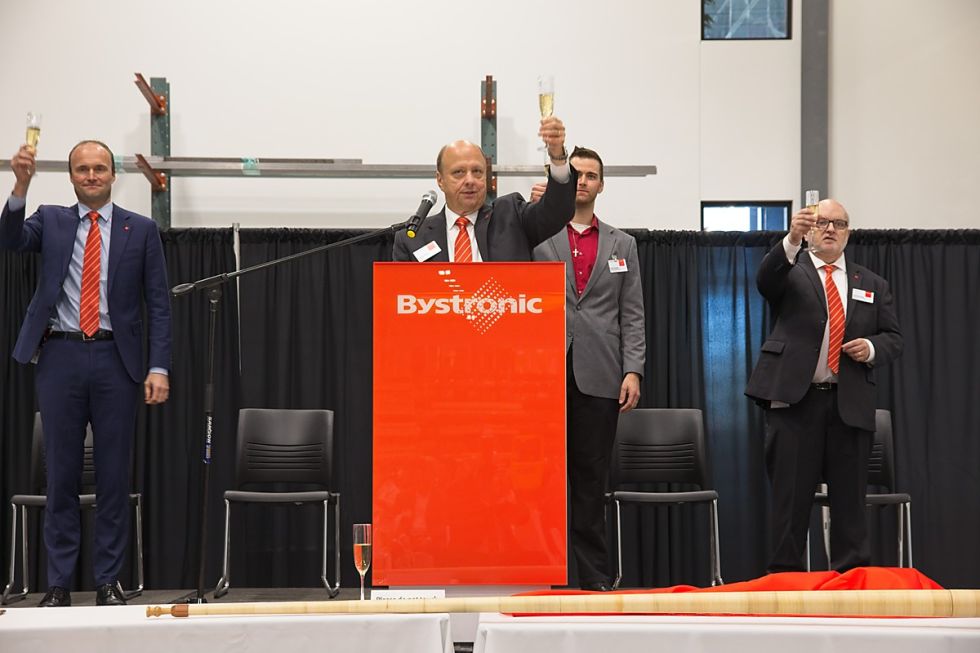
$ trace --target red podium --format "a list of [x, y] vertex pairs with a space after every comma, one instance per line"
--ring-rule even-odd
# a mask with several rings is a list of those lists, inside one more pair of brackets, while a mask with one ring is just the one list
[[373, 508], [374, 540], [373, 583], [377, 585], [561, 585], [566, 583], [566, 524], [564, 298], [565, 271], [562, 263], [376, 263], [374, 267], [374, 373]]

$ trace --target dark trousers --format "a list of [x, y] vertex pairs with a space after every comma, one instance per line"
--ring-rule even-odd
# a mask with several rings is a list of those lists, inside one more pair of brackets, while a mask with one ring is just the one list
[[766, 458], [772, 487], [771, 539], [772, 555], [768, 568], [769, 572], [804, 570], [805, 541], [816, 485], [822, 479], [827, 483], [831, 517], [831, 567], [840, 572], [869, 564], [870, 554], [865, 516], [865, 499], [867, 487], [867, 468], [873, 433], [845, 425], [840, 418], [837, 402], [837, 390], [821, 390], [812, 387], [798, 404], [766, 411], [768, 429]]
[[567, 359], [567, 459], [571, 515], [571, 548], [577, 562], [579, 585], [609, 581], [607, 543], [605, 521], [605, 493], [607, 489], [611, 453], [617, 425], [619, 408], [617, 400], [587, 395], [580, 392], [575, 382], [570, 350]]
[[138, 386], [128, 375], [113, 341], [82, 342], [51, 339], [43, 345], [38, 362], [36, 381], [46, 449], [47, 482], [44, 539], [48, 555], [47, 576], [49, 586], [60, 586], [70, 589], [80, 547], [79, 495], [86, 424], [92, 423], [97, 497], [93, 562], [95, 584], [115, 583], [124, 559], [129, 532], [130, 453], [135, 426]]

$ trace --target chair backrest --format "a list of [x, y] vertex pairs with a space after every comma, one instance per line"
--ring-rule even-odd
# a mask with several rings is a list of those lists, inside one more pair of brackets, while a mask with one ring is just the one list
[[894, 444], [891, 415], [889, 410], [877, 409], [876, 414], [876, 428], [873, 438], [872, 448], [868, 468], [868, 485], [884, 487], [889, 491], [895, 491]]
[[[46, 483], [45, 443], [43, 433], [43, 426], [40, 413], [36, 412], [34, 418], [31, 459], [31, 483], [32, 491], [45, 492]], [[86, 429], [86, 433], [83, 446], [83, 464], [80, 493], [95, 487], [94, 438], [90, 424]]]
[[250, 409], [240, 409], [238, 423], [236, 477], [238, 487], [254, 483], [290, 483], [319, 485], [327, 489], [332, 488], [333, 436], [334, 413], [328, 410]]
[[698, 409], [635, 409], [620, 415], [613, 455], [613, 481], [616, 485], [623, 483], [684, 483], [697, 485], [704, 489], [711, 489], [708, 473], [702, 412]]

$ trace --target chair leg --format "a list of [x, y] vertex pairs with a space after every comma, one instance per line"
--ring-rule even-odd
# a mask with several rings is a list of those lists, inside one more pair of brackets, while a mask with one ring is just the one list
[[621, 531], [621, 511], [620, 502], [616, 499], [615, 504], [616, 544], [617, 542], [617, 571], [615, 579], [612, 585], [612, 589], [618, 589], [622, 578], [622, 546], [621, 542], [622, 538]]
[[899, 568], [904, 567], [904, 513], [903, 506], [899, 504], [897, 507], [898, 508], [897, 523], [897, 551], [898, 555], [897, 560], [897, 565]]
[[324, 500], [322, 556], [321, 581], [328, 592], [329, 599], [335, 598], [338, 594], [340, 590], [340, 550], [339, 541], [340, 519], [339, 494], [337, 494], [334, 512], [335, 556], [335, 575], [336, 583], [333, 587], [329, 582], [327, 576], [327, 562], [329, 507], [330, 499]]
[[[27, 576], [27, 566], [26, 557], [27, 553], [26, 542], [22, 547], [22, 560], [23, 558], [22, 580], [23, 584], [21, 593], [11, 593], [15, 583], [16, 555], [17, 515], [18, 510], [16, 504], [11, 504], [11, 535], [10, 550], [9, 577], [8, 582], [3, 591], [1, 604], [6, 605], [14, 601], [23, 599], [28, 595]], [[23, 532], [26, 541], [26, 520], [25, 518]], [[24, 513], [26, 516], [26, 507], [23, 507]]]
[[806, 530], [805, 543], [805, 567], [807, 572], [811, 572], [811, 560], [810, 537], [810, 528], [809, 523]]
[[902, 507], [905, 511], [905, 524], [908, 547], [908, 565], [910, 568], [914, 568], [912, 549], [912, 539], [911, 516], [911, 503], [907, 502]]
[[711, 522], [710, 526], [711, 534], [711, 549], [710, 554], [712, 565], [712, 586], [723, 585], [723, 580], [721, 575], [720, 558], [720, 543], [718, 517], [717, 498], [710, 503]]
[[125, 592], [120, 583], [119, 590], [127, 601], [143, 594], [144, 584], [144, 569], [143, 550], [142, 527], [142, 503], [141, 494], [135, 494], [130, 496], [134, 507], [135, 538], [136, 536], [135, 552], [137, 568], [137, 586], [133, 589]]
[[222, 575], [217, 584], [213, 596], [216, 599], [221, 597], [228, 593], [230, 585], [230, 573], [229, 569], [230, 549], [230, 502], [225, 498], [225, 506], [226, 510], [225, 515], [224, 550], [223, 561], [223, 568]]
[[832, 517], [829, 506], [822, 506], [821, 510], [822, 520], [822, 530], [824, 546], [829, 570], [832, 566], [831, 559], [831, 539]]

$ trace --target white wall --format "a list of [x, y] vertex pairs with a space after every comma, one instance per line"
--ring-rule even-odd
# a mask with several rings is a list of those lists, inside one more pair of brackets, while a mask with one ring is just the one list
[[980, 5], [976, 0], [863, 0], [834, 2], [831, 15], [831, 189], [847, 206], [856, 224], [886, 228], [979, 228], [980, 224], [975, 197], [980, 187]]
[[[169, 78], [172, 97], [172, 153], [177, 156], [362, 158], [365, 163], [429, 164], [441, 144], [461, 136], [479, 142], [479, 84], [488, 73], [498, 81], [499, 163], [538, 164], [535, 75], [552, 71], [556, 77], [556, 113], [567, 122], [569, 142], [599, 149], [608, 165], [657, 164], [659, 175], [641, 179], [609, 178], [598, 208], [601, 216], [622, 227], [697, 229], [701, 199], [799, 199], [799, 41], [700, 43], [700, 2], [679, 0], [540, 3], [500, 0], [488, 5], [441, 0], [348, 2], [175, 0], [166, 3], [114, 0], [92, 3], [1, 1], [0, 16], [5, 36], [0, 57], [0, 157], [12, 154], [21, 142], [25, 112], [44, 112], [40, 157], [63, 160], [72, 144], [85, 136], [105, 139], [120, 154], [149, 153], [149, 109], [132, 82], [134, 72]], [[398, 221], [414, 209], [422, 192], [436, 185], [427, 180], [177, 179], [173, 183], [173, 226], [243, 226], [370, 227]], [[935, 9], [937, 34], [928, 45], [976, 95], [978, 46], [968, 39], [963, 13], [977, 19], [971, 0], [940, 0], [921, 7], [911, 0], [836, 2], [834, 64], [845, 51], [847, 73], [862, 70], [850, 60], [860, 53], [873, 77], [882, 66], [899, 67], [910, 47], [907, 39], [875, 38], [876, 50], [865, 53], [864, 30], [879, 29], [880, 15], [852, 5], [905, 6], [920, 15]], [[833, 126], [851, 135], [833, 139], [833, 191], [863, 209], [861, 194], [874, 186], [846, 166], [857, 162], [892, 161], [873, 138], [866, 148], [852, 132], [866, 133], [863, 123], [910, 95], [901, 86], [882, 83], [878, 92], [857, 94], [872, 110], [859, 112], [837, 101], [847, 76], [834, 65]], [[965, 186], [965, 172], [977, 170], [976, 128], [972, 147], [921, 137], [936, 179]], [[955, 104], [961, 90], [940, 86], [954, 92], [949, 102], [916, 98], [928, 111], [907, 116], [925, 134], [964, 121], [968, 109]], [[140, 175], [126, 173], [118, 180], [113, 198], [130, 209], [150, 213], [149, 187]], [[48, 172], [35, 179], [28, 204], [73, 202], [66, 177]], [[944, 203], [948, 194], [929, 195], [933, 226], [966, 226]], [[925, 163], [907, 140], [908, 174], [918, 177]], [[531, 179], [501, 178], [499, 192], [526, 191]], [[861, 217], [862, 226], [895, 226], [892, 214]], [[913, 72], [940, 85], [923, 62]], [[10, 172], [0, 172], [0, 194], [13, 183]], [[952, 167], [946, 164], [952, 147], [964, 150]], [[799, 34], [799, 0], [794, 0], [794, 34]], [[962, 37], [946, 43], [954, 27]]]

